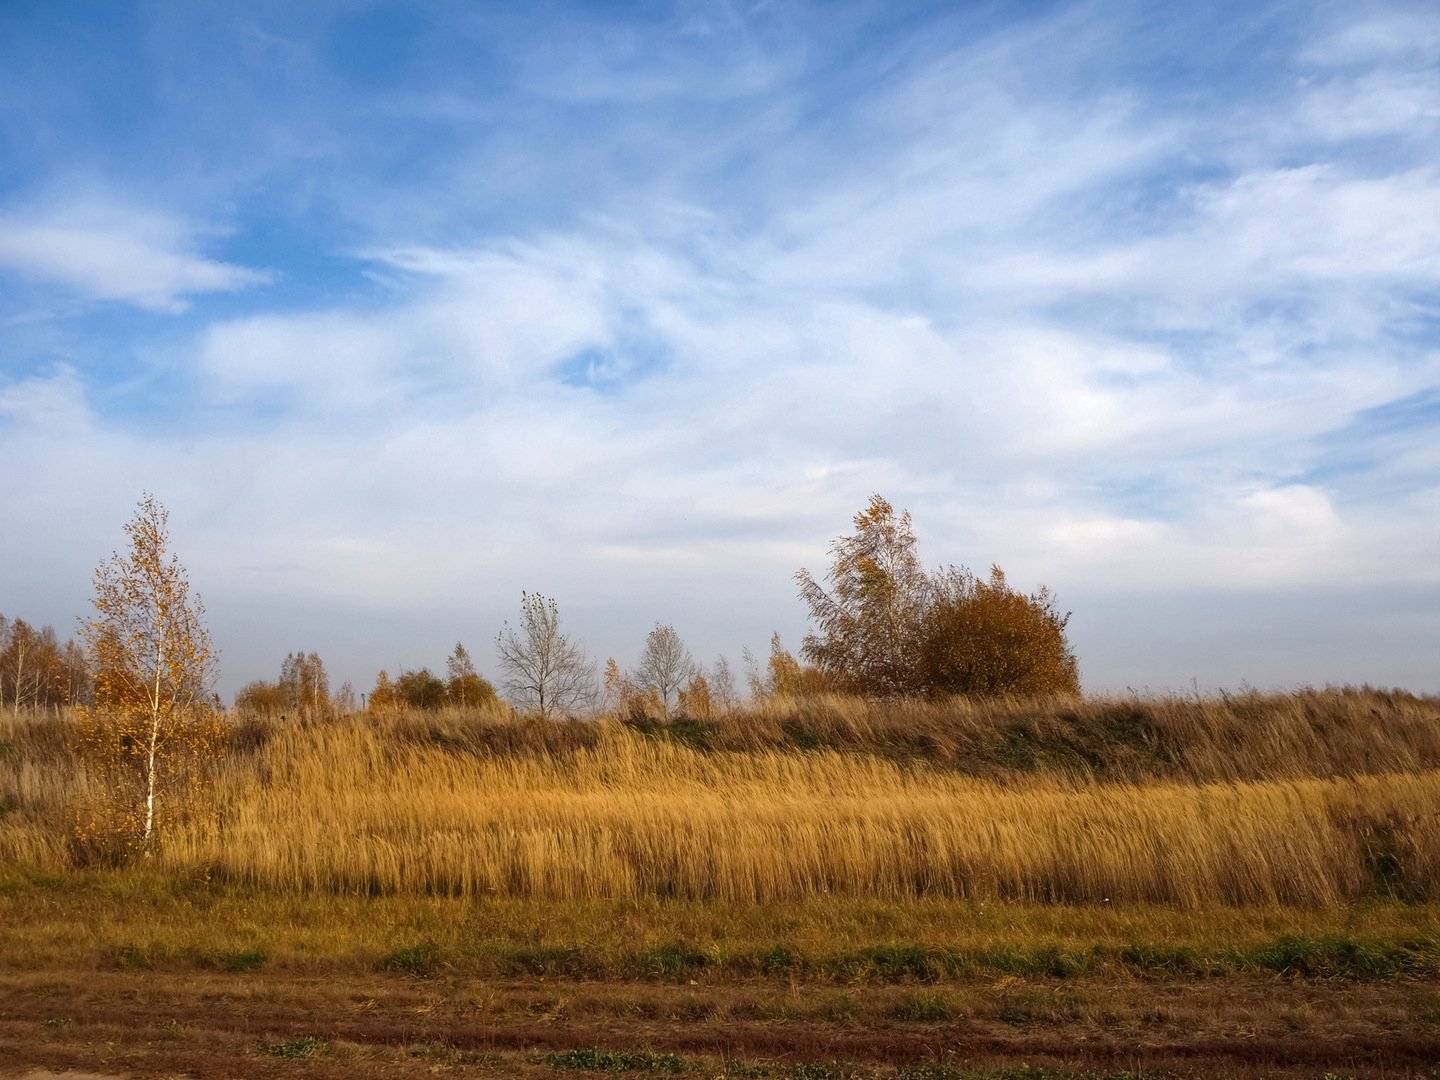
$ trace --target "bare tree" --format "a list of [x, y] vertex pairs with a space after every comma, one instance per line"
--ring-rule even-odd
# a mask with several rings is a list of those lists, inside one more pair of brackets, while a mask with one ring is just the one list
[[521, 614], [518, 629], [507, 624], [496, 638], [497, 654], [504, 676], [502, 685], [508, 697], [519, 706], [536, 711], [543, 717], [578, 709], [593, 699], [596, 683], [594, 666], [581, 647], [561, 632], [556, 602], [537, 593], [522, 593]]
[[648, 636], [634, 678], [641, 686], [654, 687], [666, 716], [670, 715], [674, 698], [700, 671], [673, 626], [657, 624]]
[[712, 664], [708, 678], [710, 691], [716, 705], [725, 710], [733, 708], [738, 699], [734, 675], [727, 658], [722, 654]]

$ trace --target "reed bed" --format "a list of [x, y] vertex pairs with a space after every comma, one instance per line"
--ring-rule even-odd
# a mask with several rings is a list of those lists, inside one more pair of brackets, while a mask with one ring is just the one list
[[1440, 772], [1236, 783], [1084, 783], [1064, 777], [1016, 777], [1003, 782], [833, 751], [709, 753], [604, 723], [594, 746], [559, 755], [504, 758], [393, 744], [360, 724], [284, 732], [267, 745], [262, 776], [241, 767], [227, 777], [219, 823], [175, 838], [163, 854], [174, 866], [204, 865], [223, 880], [264, 887], [375, 893], [411, 892], [569, 899], [650, 896], [770, 902], [828, 895], [1112, 903], [1328, 905], [1390, 887], [1429, 897], [1440, 893]]
[[[740, 716], [665, 725], [594, 721], [543, 724], [498, 715], [354, 717], [289, 726], [257, 721], [235, 724], [212, 820], [168, 834], [153, 864], [241, 885], [280, 890], [562, 900], [666, 898], [774, 903], [822, 898], [996, 900], [1104, 904], [1331, 906], [1375, 894], [1418, 900], [1440, 899], [1440, 749], [1433, 745], [1436, 706], [1425, 699], [1333, 691], [1285, 700], [1253, 698], [1254, 728], [1240, 734], [1234, 703], [1155, 704], [1139, 719], [1110, 702], [953, 709], [948, 744], [931, 737], [941, 706], [909, 706], [888, 714], [842, 701], [774, 705]], [[64, 717], [0, 720], [0, 861], [61, 870], [69, 863], [66, 807], [88, 781], [67, 747]], [[974, 747], [1000, 748], [975, 760]]]

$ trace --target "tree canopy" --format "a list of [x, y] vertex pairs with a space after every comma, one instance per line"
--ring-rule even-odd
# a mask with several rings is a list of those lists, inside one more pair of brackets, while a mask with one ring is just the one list
[[802, 653], [831, 689], [876, 697], [965, 695], [982, 697], [1078, 693], [1078, 667], [1064, 635], [1069, 616], [1059, 612], [1047, 588], [1028, 595], [1012, 590], [999, 567], [992, 567], [988, 581], [954, 565], [928, 574], [922, 567], [908, 511], [897, 515], [891, 504], [877, 493], [854, 519], [855, 532], [831, 544], [832, 566], [825, 578], [828, 589], [803, 568], [795, 575], [816, 630], [803, 641]]

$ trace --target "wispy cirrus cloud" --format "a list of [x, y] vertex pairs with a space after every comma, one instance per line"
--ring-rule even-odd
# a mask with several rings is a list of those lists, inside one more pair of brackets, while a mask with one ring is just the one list
[[137, 209], [112, 203], [84, 200], [41, 209], [12, 208], [0, 212], [0, 270], [45, 283], [56, 284], [86, 299], [126, 303], [152, 312], [175, 313], [186, 310], [193, 295], [236, 291], [270, 283], [275, 274], [204, 257], [200, 252], [203, 238], [201, 230], [169, 214]]

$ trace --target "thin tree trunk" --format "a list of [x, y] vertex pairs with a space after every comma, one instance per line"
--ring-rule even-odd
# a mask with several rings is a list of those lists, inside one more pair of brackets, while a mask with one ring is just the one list
[[160, 718], [160, 699], [164, 652], [163, 636], [157, 644], [156, 662], [151, 699], [151, 719], [146, 778], [147, 794], [143, 845], [147, 856], [151, 855], [151, 841], [155, 812], [156, 782], [156, 763]]

